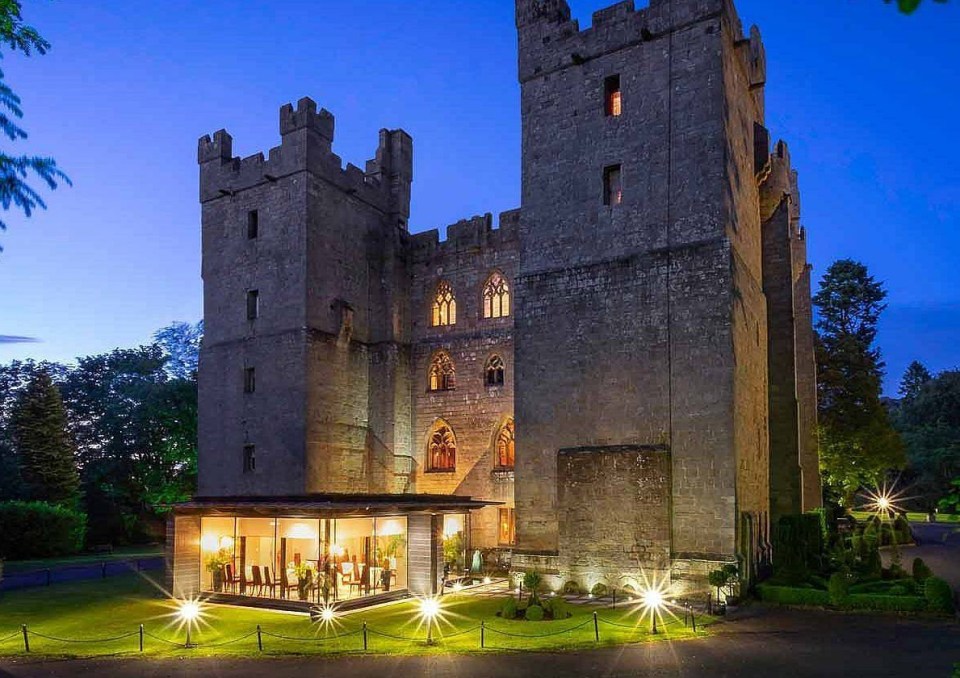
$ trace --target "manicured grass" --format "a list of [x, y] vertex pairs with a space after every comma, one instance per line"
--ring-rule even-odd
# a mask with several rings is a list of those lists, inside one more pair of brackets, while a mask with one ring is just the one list
[[156, 557], [163, 555], [163, 546], [143, 546], [123, 547], [115, 549], [112, 554], [85, 554], [66, 557], [43, 559], [4, 562], [4, 571], [9, 574], [76, 565]]
[[[937, 523], [960, 523], [960, 514], [938, 514], [937, 519]], [[906, 514], [908, 522], [927, 522], [927, 514], [920, 512], [909, 512]], [[864, 511], [852, 511], [851, 515], [859, 521], [864, 521], [874, 515], [873, 513]]]
[[[23, 654], [23, 639], [18, 633], [20, 623], [29, 625], [31, 654], [57, 656], [140, 656], [138, 630], [142, 622], [147, 633], [144, 656], [260, 656], [255, 632], [258, 624], [263, 628], [264, 655], [346, 653], [363, 652], [362, 623], [368, 623], [368, 652], [382, 654], [425, 654], [486, 651], [559, 650], [587, 648], [653, 640], [679, 640], [701, 635], [710, 618], [698, 617], [698, 634], [683, 625], [681, 618], [660, 624], [661, 634], [651, 636], [649, 619], [642, 621], [639, 612], [625, 607], [598, 610], [600, 642], [594, 641], [593, 608], [571, 604], [572, 617], [564, 621], [542, 622], [506, 621], [495, 616], [503, 599], [450, 594], [442, 598], [443, 620], [433, 632], [436, 645], [425, 644], [426, 630], [418, 621], [419, 604], [413, 600], [342, 615], [333, 629], [311, 622], [306, 616], [226, 606], [204, 606], [204, 620], [190, 637], [197, 647], [184, 649], [185, 632], [178, 628], [172, 607], [146, 577], [130, 576], [0, 594], [0, 656]], [[485, 650], [480, 650], [480, 620], [486, 623]], [[93, 642], [66, 643], [31, 634]], [[132, 634], [111, 642], [102, 640]]]

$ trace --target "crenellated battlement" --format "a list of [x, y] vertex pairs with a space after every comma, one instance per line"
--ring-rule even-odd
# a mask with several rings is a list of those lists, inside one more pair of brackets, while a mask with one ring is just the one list
[[392, 217], [405, 229], [409, 213], [410, 185], [412, 178], [412, 138], [402, 130], [381, 130], [375, 157], [366, 163], [366, 170], [349, 163], [344, 167], [341, 158], [332, 151], [335, 126], [335, 117], [324, 108], [317, 112], [317, 104], [309, 98], [301, 98], [295, 110], [291, 104], [284, 105], [279, 111], [280, 146], [271, 148], [267, 157], [262, 152], [244, 158], [234, 157], [232, 153], [232, 138], [225, 129], [200, 138], [198, 144], [198, 162], [200, 166], [200, 201], [204, 202], [235, 194], [253, 187], [274, 182], [301, 172], [309, 172]]
[[488, 213], [461, 220], [447, 227], [445, 240], [441, 240], [439, 230], [435, 229], [413, 235], [410, 240], [411, 247], [415, 261], [425, 261], [471, 250], [516, 248], [518, 244], [518, 233], [520, 210], [515, 209], [499, 214], [499, 228], [493, 228], [493, 215]]
[[578, 65], [612, 52], [644, 42], [652, 41], [700, 20], [720, 17], [726, 10], [736, 17], [731, 0], [650, 0], [648, 6], [637, 9], [634, 0], [627, 0], [593, 12], [591, 27], [581, 30], [579, 21], [571, 18], [569, 7], [565, 0], [517, 0], [517, 24], [520, 35], [520, 81], [524, 82], [532, 78], [573, 65]]

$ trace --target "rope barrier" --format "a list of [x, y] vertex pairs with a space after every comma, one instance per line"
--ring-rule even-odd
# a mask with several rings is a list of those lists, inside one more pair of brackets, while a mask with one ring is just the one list
[[6, 642], [15, 638], [17, 638], [21, 637], [21, 631], [18, 630], [11, 635], [3, 638], [0, 638], [0, 643]]
[[479, 624], [475, 626], [455, 633], [449, 634], [438, 633], [440, 640], [452, 638], [469, 633], [479, 630], [481, 627]]
[[145, 631], [144, 633], [146, 637], [165, 643], [172, 646], [183, 647], [185, 643], [177, 641], [171, 641], [167, 639], [162, 638], [151, 633]]
[[102, 639], [67, 639], [46, 635], [29, 629], [28, 633], [32, 636], [55, 642], [66, 643], [77, 643], [81, 644], [88, 643], [105, 643], [114, 642], [139, 635], [139, 631], [134, 632], [110, 638]]
[[519, 634], [503, 631], [490, 626], [485, 627], [486, 631], [497, 633], [506, 636], [520, 638], [538, 638], [549, 637], [571, 632], [584, 627], [593, 623], [591, 618], [578, 625], [566, 629], [543, 634]]
[[393, 635], [378, 631], [374, 629], [368, 627], [368, 633], [400, 641], [413, 642], [424, 640], [424, 638], [420, 637], [406, 637]]
[[194, 643], [193, 645], [196, 647], [213, 648], [225, 646], [245, 640], [257, 634], [256, 630], [246, 635], [235, 639], [234, 639], [218, 643]]
[[[346, 633], [322, 638], [316, 637], [309, 638], [288, 636], [281, 634], [276, 634], [263, 630], [261, 635], [279, 639], [297, 642], [326, 642], [331, 640], [335, 640], [352, 636], [359, 634], [362, 630], [356, 630]], [[251, 635], [255, 635], [257, 631], [254, 631]]]

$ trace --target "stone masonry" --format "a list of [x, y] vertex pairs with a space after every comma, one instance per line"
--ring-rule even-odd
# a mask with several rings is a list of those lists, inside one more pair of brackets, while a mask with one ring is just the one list
[[[322, 493], [447, 493], [503, 502], [476, 512], [470, 519], [472, 546], [512, 549], [515, 569], [541, 568], [550, 582], [613, 583], [655, 574], [698, 589], [718, 563], [739, 562], [747, 576], [768, 556], [770, 518], [819, 506], [810, 272], [800, 220], [798, 183], [783, 141], [772, 146], [764, 122], [765, 50], [756, 27], [745, 34], [730, 0], [652, 0], [644, 9], [626, 1], [594, 13], [591, 27], [581, 31], [565, 0], [516, 0], [522, 127], [522, 202], [517, 210], [469, 218], [448, 227], [446, 241], [435, 231], [409, 234], [412, 140], [403, 130], [382, 130], [374, 156], [361, 170], [333, 154], [334, 116], [307, 98], [280, 110], [281, 145], [264, 154], [236, 159], [226, 130], [199, 140], [206, 334], [200, 364], [200, 494], [206, 496], [277, 496]], [[493, 275], [509, 284], [509, 314], [484, 318], [483, 288]], [[429, 441], [442, 426], [456, 439], [453, 468], [431, 468]], [[504, 468], [497, 461], [497, 436], [516, 420], [516, 467]], [[456, 299], [456, 323], [437, 323], [434, 306], [440, 288]], [[502, 543], [498, 512], [515, 508], [517, 544]], [[431, 388], [431, 366], [442, 357], [454, 368], [445, 389]], [[486, 368], [495, 358], [504, 364], [504, 383], [487, 383]], [[618, 96], [616, 115], [609, 108], [614, 85]]]

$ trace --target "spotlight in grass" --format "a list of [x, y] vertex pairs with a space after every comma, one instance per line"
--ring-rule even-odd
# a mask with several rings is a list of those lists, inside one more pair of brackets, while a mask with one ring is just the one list
[[899, 503], [903, 498], [902, 493], [896, 491], [896, 484], [889, 486], [885, 483], [882, 487], [878, 487], [875, 491], [866, 491], [865, 494], [867, 501], [863, 508], [882, 518], [891, 519], [898, 513], [903, 512]]
[[432, 635], [433, 627], [441, 613], [441, 607], [440, 600], [435, 597], [428, 597], [421, 600], [420, 605], [420, 617], [427, 627], [427, 644], [432, 645], [434, 641]]
[[195, 599], [186, 599], [178, 602], [176, 614], [181, 627], [185, 627], [186, 631], [186, 640], [185, 647], [191, 647], [191, 633], [194, 627], [198, 625], [202, 618], [203, 613], [201, 607], [200, 601]]
[[651, 618], [651, 633], [658, 634], [658, 622], [669, 609], [670, 603], [669, 599], [670, 591], [670, 585], [668, 579], [656, 579], [648, 580], [644, 573], [644, 582], [640, 589], [640, 594], [638, 603], [641, 613], [641, 621], [649, 614]]

